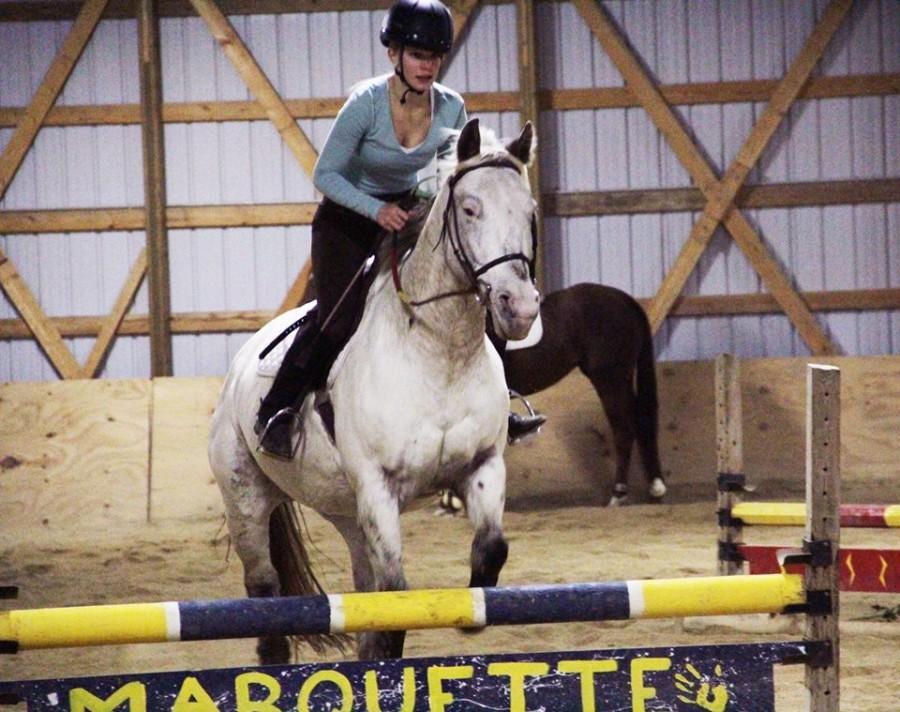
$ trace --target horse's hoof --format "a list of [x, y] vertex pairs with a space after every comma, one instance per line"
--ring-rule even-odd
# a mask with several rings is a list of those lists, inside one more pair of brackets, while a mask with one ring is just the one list
[[629, 499], [627, 494], [623, 495], [613, 495], [610, 500], [607, 506], [611, 507], [624, 506], [629, 503]]
[[441, 492], [438, 507], [434, 513], [437, 516], [459, 516], [463, 514], [465, 509], [463, 501], [450, 490], [445, 490]]
[[658, 500], [665, 496], [667, 489], [664, 481], [660, 478], [654, 478], [651, 484], [649, 492], [650, 495], [653, 499]]

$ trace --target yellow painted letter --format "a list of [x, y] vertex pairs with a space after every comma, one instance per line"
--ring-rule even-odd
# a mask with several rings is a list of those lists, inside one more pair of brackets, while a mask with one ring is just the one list
[[324, 682], [330, 682], [337, 686], [341, 695], [340, 708], [333, 707], [329, 709], [341, 712], [350, 712], [353, 706], [353, 693], [351, 683], [347, 677], [335, 670], [320, 670], [312, 675], [306, 680], [301, 688], [298, 699], [298, 712], [310, 712], [309, 701], [315, 687]]
[[219, 712], [218, 708], [212, 699], [195, 677], [189, 676], [183, 680], [181, 687], [172, 707], [172, 712]]
[[104, 701], [82, 688], [76, 688], [69, 691], [69, 705], [72, 712], [112, 712], [127, 700], [129, 712], [146, 712], [146, 691], [144, 685], [137, 681], [129, 683], [118, 689]]
[[644, 686], [643, 672], [652, 671], [665, 671], [671, 669], [671, 660], [667, 658], [636, 658], [631, 661], [632, 712], [646, 712], [645, 701], [656, 697], [656, 691], [654, 687]]
[[[407, 667], [403, 671], [403, 697], [400, 712], [413, 712], [416, 699], [415, 668]], [[368, 670], [365, 674], [365, 697], [368, 712], [382, 712], [379, 700], [379, 687], [375, 670]]]
[[491, 663], [488, 667], [488, 674], [497, 676], [504, 675], [509, 677], [510, 703], [510, 712], [525, 712], [525, 702], [524, 681], [526, 677], [533, 677], [545, 675], [549, 672], [549, 665], [545, 663], [531, 662], [510, 662], [508, 663]]
[[443, 680], [472, 678], [475, 669], [471, 666], [458, 666], [448, 667], [434, 666], [427, 669], [427, 678], [430, 712], [444, 712], [445, 705], [454, 701], [453, 695], [443, 690]]
[[[235, 679], [236, 712], [278, 712], [277, 702], [281, 694], [281, 685], [277, 679], [269, 675], [259, 672], [249, 672], [238, 675]], [[266, 689], [267, 694], [264, 700], [252, 700], [250, 692], [251, 685], [257, 685]]]
[[558, 665], [558, 671], [564, 673], [576, 673], [580, 675], [580, 684], [582, 712], [596, 712], [594, 681], [594, 674], [617, 671], [619, 663], [615, 660], [561, 660]]

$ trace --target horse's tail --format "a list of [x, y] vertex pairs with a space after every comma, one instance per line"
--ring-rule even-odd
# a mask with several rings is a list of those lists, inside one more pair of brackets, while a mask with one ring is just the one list
[[658, 413], [659, 409], [655, 365], [655, 357], [652, 331], [644, 311], [638, 306], [642, 320], [642, 343], [638, 354], [636, 368], [636, 417], [638, 446], [647, 476], [650, 481], [657, 477], [661, 477], [661, 470], [658, 447]]
[[[314, 574], [297, 509], [293, 502], [287, 501], [278, 505], [271, 515], [269, 526], [271, 561], [278, 574], [282, 596], [295, 596], [324, 595], [325, 591]], [[306, 643], [317, 653], [322, 654], [330, 650], [346, 653], [351, 641], [347, 635], [316, 634], [302, 637], [292, 636], [291, 641], [295, 648], [302, 643]]]

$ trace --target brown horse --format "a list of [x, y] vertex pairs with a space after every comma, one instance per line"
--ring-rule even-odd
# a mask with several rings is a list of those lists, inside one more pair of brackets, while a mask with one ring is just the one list
[[653, 340], [646, 314], [636, 300], [619, 289], [597, 284], [579, 284], [548, 294], [541, 303], [540, 315], [543, 332], [540, 340], [532, 346], [505, 351], [504, 359], [507, 387], [525, 396], [552, 386], [577, 366], [591, 382], [601, 401], [612, 430], [616, 457], [615, 483], [610, 505], [625, 504], [628, 496], [628, 475], [633, 444], [636, 440], [652, 499], [660, 499], [666, 492], [658, 451], [658, 407]]

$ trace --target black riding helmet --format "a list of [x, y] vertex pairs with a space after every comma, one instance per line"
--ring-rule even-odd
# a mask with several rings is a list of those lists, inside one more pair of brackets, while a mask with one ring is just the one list
[[451, 13], [445, 5], [438, 0], [398, 0], [391, 7], [384, 19], [380, 33], [381, 43], [387, 47], [393, 42], [402, 46], [412, 46], [445, 55], [451, 49], [453, 38], [453, 22]]

